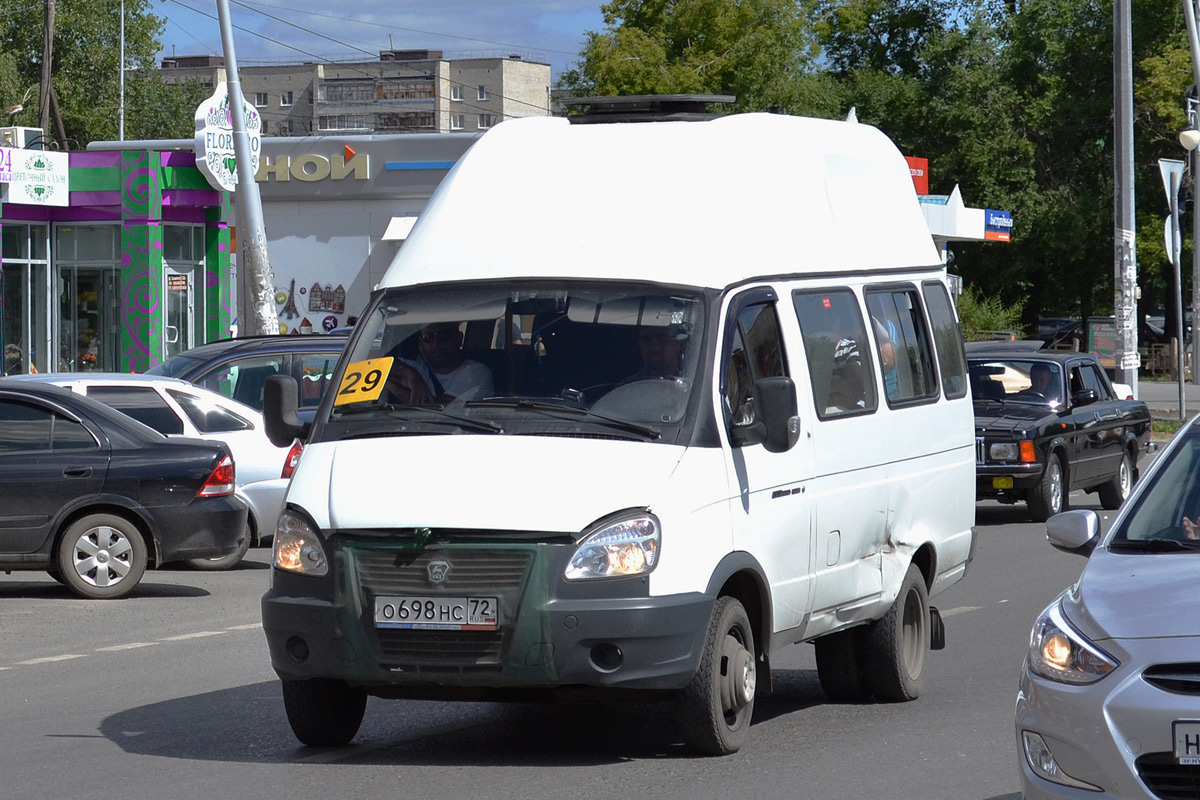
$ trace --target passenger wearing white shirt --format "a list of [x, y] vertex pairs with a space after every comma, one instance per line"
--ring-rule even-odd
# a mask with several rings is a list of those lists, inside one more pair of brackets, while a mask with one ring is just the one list
[[463, 336], [458, 324], [453, 322], [430, 323], [422, 328], [419, 335], [419, 348], [422, 359], [431, 367], [444, 392], [437, 400], [444, 403], [477, 399], [494, 395], [494, 385], [492, 373], [484, 364], [464, 357], [462, 351]]

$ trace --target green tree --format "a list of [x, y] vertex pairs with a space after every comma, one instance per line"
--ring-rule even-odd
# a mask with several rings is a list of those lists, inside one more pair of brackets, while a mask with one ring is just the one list
[[782, 110], [835, 115], [840, 105], [834, 84], [813, 70], [817, 51], [806, 0], [614, 0], [602, 6], [606, 30], [588, 33], [579, 61], [562, 75], [558, 85], [577, 95], [723, 94], [736, 96], [736, 110]]
[[[56, 144], [64, 149], [83, 149], [90, 141], [118, 139], [120, 43], [120, 0], [80, 0], [56, 3], [52, 80], [67, 140]], [[178, 91], [164, 85], [155, 66], [163, 20], [150, 12], [150, 0], [125, 0], [125, 122], [127, 138], [167, 138], [190, 137], [194, 133], [193, 114], [202, 97], [195, 86], [187, 86]], [[10, 124], [37, 127], [40, 116], [38, 107], [42, 69], [44, 6], [23, 0], [0, 0], [0, 100], [5, 107], [17, 103], [29, 92], [24, 111], [12, 117]], [[57, 127], [52, 119], [46, 138], [57, 139]]]

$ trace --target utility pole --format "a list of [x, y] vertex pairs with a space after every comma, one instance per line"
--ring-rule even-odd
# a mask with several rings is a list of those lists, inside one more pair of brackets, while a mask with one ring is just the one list
[[51, 87], [53, 51], [53, 42], [55, 22], [55, 0], [46, 0], [44, 18], [44, 29], [40, 93], [39, 118], [39, 126], [42, 130], [42, 136], [43, 140], [42, 149], [46, 149], [45, 144], [45, 138], [50, 126]]
[[1200, 128], [1200, 97], [1196, 96], [1200, 88], [1200, 37], [1198, 33], [1196, 0], [1183, 0], [1184, 13], [1192, 60], [1194, 82], [1185, 99], [1187, 107], [1188, 130], [1181, 134], [1181, 143], [1188, 152], [1188, 161], [1192, 184], [1193, 207], [1192, 211], [1193, 233], [1193, 282], [1192, 303], [1193, 321], [1192, 344], [1192, 382], [1200, 386], [1200, 332], [1195, 329], [1200, 320], [1200, 175], [1200, 154], [1197, 150], [1198, 137], [1186, 135]]
[[118, 141], [124, 141], [125, 121], [125, 81], [124, 77], [125, 69], [125, 7], [124, 0], [120, 2], [120, 29], [119, 36], [120, 40], [119, 87], [118, 126]]
[[244, 100], [240, 83], [227, 0], [217, 0], [227, 76], [227, 84], [232, 120], [237, 179], [236, 189], [238, 225], [238, 316], [239, 334], [278, 334], [278, 326], [259, 190], [251, 165], [252, 159], [246, 126]]
[[1137, 280], [1135, 235], [1136, 229], [1134, 192], [1131, 0], [1114, 0], [1114, 239], [1115, 251], [1114, 274], [1114, 311], [1116, 322], [1116, 380], [1131, 386], [1135, 397], [1139, 397], [1138, 372], [1139, 357], [1137, 347]]

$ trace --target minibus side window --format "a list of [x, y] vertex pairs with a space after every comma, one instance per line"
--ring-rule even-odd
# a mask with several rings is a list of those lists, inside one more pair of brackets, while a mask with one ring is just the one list
[[944, 393], [948, 399], [965, 396], [967, 388], [965, 361], [963, 353], [962, 336], [945, 285], [937, 281], [929, 281], [922, 284], [923, 293], [932, 326], [935, 346]]
[[795, 292], [793, 301], [802, 333], [813, 392], [813, 398], [818, 417], [823, 420], [870, 412], [878, 408], [865, 326], [858, 300], [850, 289], [843, 288], [810, 292]]
[[890, 405], [935, 398], [938, 392], [938, 381], [935, 373], [930, 337], [915, 289], [898, 288], [882, 290], [867, 290], [867, 304], [876, 341], [876, 348], [883, 374], [885, 394]]
[[753, 401], [754, 382], [765, 377], [787, 376], [781, 336], [773, 304], [762, 303], [744, 306], [735, 317], [730, 350], [725, 369], [724, 405], [728, 424], [735, 427], [749, 425], [757, 422]]

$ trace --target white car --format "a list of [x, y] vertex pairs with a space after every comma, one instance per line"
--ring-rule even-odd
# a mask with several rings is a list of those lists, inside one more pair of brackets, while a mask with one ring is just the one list
[[102, 402], [166, 435], [219, 440], [226, 443], [232, 452], [236, 468], [236, 495], [249, 506], [248, 531], [238, 552], [224, 557], [188, 561], [195, 568], [207, 570], [227, 569], [239, 563], [251, 545], [273, 535], [289, 480], [299, 458], [301, 446], [298, 441], [287, 447], [277, 447], [267, 439], [261, 414], [253, 408], [209, 390], [178, 379], [155, 375], [112, 373], [52, 373], [47, 374], [11, 376], [3, 380], [53, 383]]

